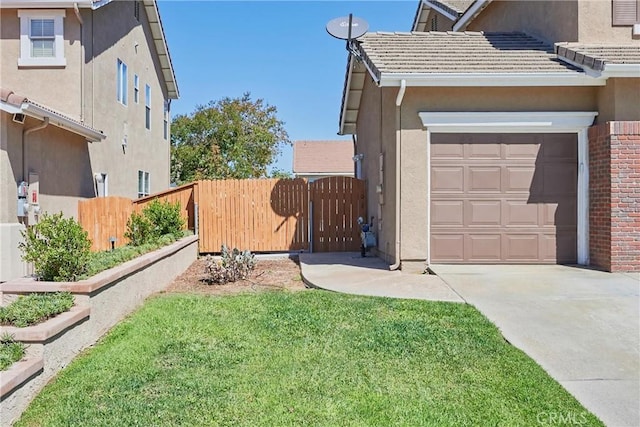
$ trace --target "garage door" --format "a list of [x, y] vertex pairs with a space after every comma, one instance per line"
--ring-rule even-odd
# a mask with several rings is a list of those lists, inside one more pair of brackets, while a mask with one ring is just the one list
[[431, 140], [431, 260], [435, 263], [575, 263], [577, 255], [576, 222], [577, 162], [577, 136], [573, 134], [433, 134]]

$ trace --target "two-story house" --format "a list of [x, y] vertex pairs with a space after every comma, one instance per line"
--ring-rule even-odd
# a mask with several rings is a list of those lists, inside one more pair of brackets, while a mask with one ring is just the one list
[[640, 270], [640, 39], [640, 2], [634, 0], [505, 1], [501, 0], [421, 0], [410, 33], [369, 33], [355, 41], [348, 61], [338, 133], [356, 135], [356, 155], [363, 155], [363, 176], [368, 182], [368, 211], [377, 217], [378, 254], [392, 263], [391, 268], [423, 269], [433, 263], [558, 263], [590, 265], [611, 271]]
[[42, 212], [61, 213], [76, 217], [78, 199], [114, 195], [137, 198], [169, 187], [170, 153], [170, 101], [178, 97], [178, 90], [156, 2], [152, 0], [128, 1], [91, 0], [69, 1], [3, 0], [0, 4], [0, 88], [0, 281], [22, 276], [25, 271], [17, 247], [23, 227], [34, 222]]

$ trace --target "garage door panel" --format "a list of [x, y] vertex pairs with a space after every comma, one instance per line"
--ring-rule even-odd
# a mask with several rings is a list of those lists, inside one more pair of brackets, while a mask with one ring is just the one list
[[[577, 219], [576, 199], [577, 183], [577, 138], [575, 134], [544, 135], [510, 134], [448, 135], [432, 134], [431, 255], [432, 262], [505, 263], [571, 263], [576, 261], [577, 251], [576, 223]], [[452, 160], [461, 153], [461, 158]]]
[[464, 202], [459, 200], [453, 200], [451, 201], [435, 201], [432, 205], [432, 221], [442, 226], [450, 225], [459, 226], [464, 226], [464, 207], [463, 209]]
[[524, 135], [525, 142], [512, 141], [511, 135], [509, 138], [510, 143], [504, 145], [505, 154], [504, 158], [513, 160], [520, 159], [537, 159], [540, 149], [540, 145], [537, 143], [531, 143], [531, 137], [527, 138], [527, 135]]
[[573, 165], [567, 165], [563, 163], [553, 163], [551, 164], [547, 164], [542, 168], [544, 183], [544, 190], [542, 195], [548, 199], [548, 201], [553, 201], [554, 196], [564, 196], [576, 194], [577, 188], [577, 167]]
[[502, 257], [511, 261], [528, 262], [540, 262], [539, 249], [539, 235], [537, 234], [503, 234], [502, 237], [504, 246], [502, 255]]
[[544, 158], [548, 160], [554, 159], [572, 161], [575, 159], [577, 150], [577, 140], [573, 141], [568, 141], [567, 135], [559, 134], [550, 134], [545, 136], [544, 141], [541, 146], [541, 150]]
[[474, 143], [468, 145], [468, 157], [476, 159], [501, 159], [502, 156], [500, 143], [498, 144], [494, 143]]
[[540, 224], [540, 206], [536, 204], [530, 204], [525, 201], [515, 200], [508, 200], [504, 202], [504, 223], [505, 227], [521, 227], [526, 226], [535, 227]]
[[499, 227], [502, 221], [502, 215], [501, 200], [470, 200], [465, 202], [465, 212], [467, 213], [464, 225], [471, 227], [480, 227], [484, 226]]
[[445, 166], [441, 167], [432, 167], [432, 171], [431, 175], [432, 179], [432, 193], [449, 193], [453, 192], [462, 193], [464, 188], [464, 168], [460, 166]]
[[469, 166], [466, 168], [467, 172], [467, 192], [472, 193], [476, 192], [485, 193], [489, 192], [496, 193], [501, 193], [501, 168], [493, 166]]
[[501, 235], [498, 233], [494, 234], [467, 234], [465, 240], [466, 252], [465, 259], [474, 260], [474, 262], [499, 262], [501, 259]]
[[505, 166], [505, 179], [504, 192], [530, 192], [535, 174], [535, 168], [531, 166]]
[[431, 247], [433, 252], [432, 257], [441, 261], [442, 262], [459, 262], [464, 261], [464, 235], [460, 232], [455, 234], [444, 234], [432, 235], [431, 242]]

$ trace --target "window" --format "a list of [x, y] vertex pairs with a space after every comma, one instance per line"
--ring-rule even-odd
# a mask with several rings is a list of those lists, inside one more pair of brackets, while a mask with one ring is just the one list
[[146, 172], [139, 169], [138, 174], [138, 198], [148, 196], [150, 193], [150, 176], [149, 172]]
[[127, 92], [128, 92], [127, 69], [127, 65], [119, 59], [117, 61], [117, 100], [124, 105], [127, 105], [128, 99]]
[[168, 100], [164, 100], [164, 118], [163, 125], [164, 139], [167, 140], [168, 138], [168, 134], [169, 128], [168, 130], [169, 118], [169, 114], [170, 104]]
[[20, 56], [18, 60], [18, 66], [23, 67], [56, 66], [66, 66], [66, 60], [64, 54], [63, 19], [65, 16], [65, 10], [19, 10], [18, 15], [20, 19]]
[[145, 125], [147, 129], [150, 129], [150, 108], [151, 98], [150, 100], [151, 94], [151, 89], [149, 85], [145, 85]]
[[134, 101], [137, 105], [139, 102], [139, 76], [136, 74], [134, 74]]
[[637, 24], [635, 23], [640, 23], [640, 0], [612, 0], [612, 19], [613, 25], [627, 26]]

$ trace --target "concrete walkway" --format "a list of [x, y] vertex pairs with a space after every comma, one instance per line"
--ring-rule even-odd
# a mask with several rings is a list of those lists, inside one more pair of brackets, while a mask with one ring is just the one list
[[405, 274], [400, 271], [389, 271], [389, 264], [376, 257], [369, 256], [364, 258], [358, 253], [352, 252], [342, 253], [315, 253], [311, 254], [303, 253], [299, 255], [302, 277], [305, 283], [310, 286], [338, 292], [359, 295], [455, 302], [464, 303], [462, 298], [457, 294], [441, 279], [435, 275], [413, 274]]
[[388, 264], [377, 258], [362, 258], [356, 253], [300, 254], [301, 273], [306, 283], [320, 288], [353, 294], [459, 302], [465, 301], [473, 305], [495, 323], [508, 341], [525, 352], [608, 426], [640, 426], [640, 274], [615, 274], [564, 266], [508, 266], [436, 265], [431, 267], [437, 275], [419, 275], [388, 271]]

